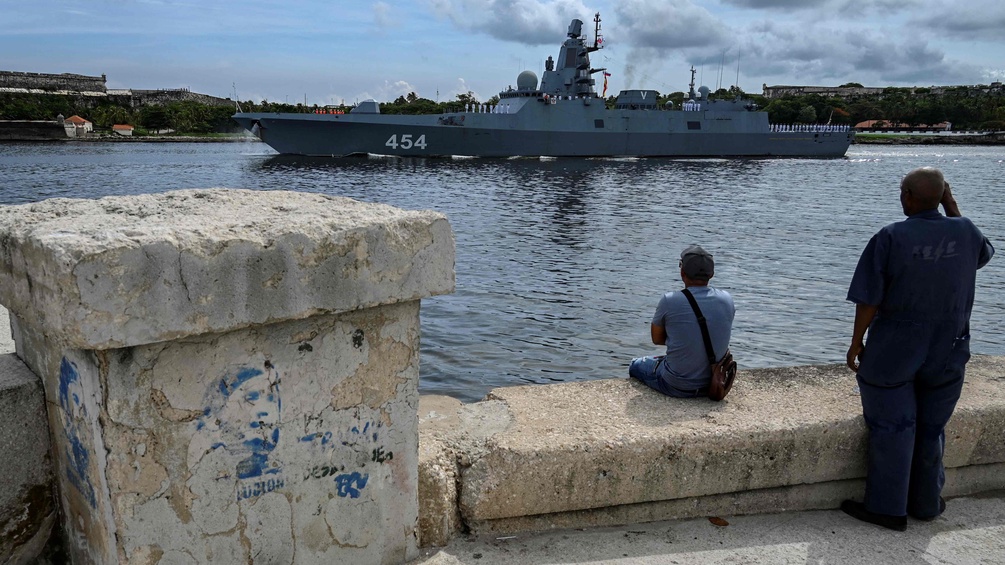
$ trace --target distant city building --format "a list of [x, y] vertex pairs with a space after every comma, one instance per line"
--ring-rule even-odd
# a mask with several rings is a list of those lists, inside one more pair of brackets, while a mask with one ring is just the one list
[[83, 137], [93, 132], [93, 123], [77, 115], [74, 115], [64, 120], [64, 126], [69, 137]]
[[134, 127], [131, 125], [120, 124], [112, 125], [112, 131], [116, 134], [124, 136], [133, 136]]
[[951, 122], [942, 122], [930, 125], [924, 124], [913, 125], [883, 120], [866, 120], [855, 125], [855, 129], [860, 132], [917, 132], [921, 133], [947, 131], [951, 130]]
[[762, 95], [770, 99], [788, 96], [797, 96], [813, 94], [828, 97], [853, 98], [867, 96], [882, 96], [889, 90], [905, 91], [911, 94], [928, 94], [938, 96], [951, 92], [958, 92], [962, 91], [971, 96], [982, 94], [1005, 95], [1005, 89], [1001, 82], [994, 82], [989, 85], [938, 86], [920, 87], [866, 87], [852, 86], [840, 87], [780, 85], [770, 86], [762, 83]]

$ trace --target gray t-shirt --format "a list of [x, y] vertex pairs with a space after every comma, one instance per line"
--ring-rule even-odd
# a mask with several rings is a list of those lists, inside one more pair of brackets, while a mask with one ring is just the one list
[[[706, 387], [711, 380], [711, 371], [697, 318], [687, 299], [681, 291], [672, 291], [665, 294], [659, 301], [652, 323], [663, 327], [667, 333], [666, 357], [660, 368], [660, 377], [673, 387], [684, 390], [693, 390]], [[696, 300], [706, 320], [716, 359], [720, 359], [725, 353], [729, 344], [732, 324], [735, 314], [735, 307], [730, 293], [708, 286], [693, 286], [688, 288]]]

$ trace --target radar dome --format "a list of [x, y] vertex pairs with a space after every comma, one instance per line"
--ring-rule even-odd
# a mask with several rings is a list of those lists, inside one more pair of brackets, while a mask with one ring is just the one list
[[518, 75], [517, 82], [517, 86], [518, 90], [537, 90], [538, 79], [535, 73], [529, 70], [525, 70]]
[[709, 95], [710, 89], [706, 86], [701, 86], [698, 90], [699, 94], [699, 98], [703, 99], [707, 99], [708, 95]]

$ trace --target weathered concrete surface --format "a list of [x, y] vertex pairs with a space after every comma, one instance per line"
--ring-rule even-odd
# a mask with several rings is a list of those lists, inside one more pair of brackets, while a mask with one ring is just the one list
[[[44, 394], [38, 378], [12, 353], [0, 355], [0, 451], [3, 455], [0, 459], [0, 563], [31, 563], [38, 556], [50, 534], [56, 515], [56, 507], [53, 495], [53, 482]], [[0, 333], [9, 334], [8, 326], [1, 326]]]
[[9, 313], [6, 308], [0, 306], [0, 355], [15, 352], [15, 346], [13, 336], [11, 329]]
[[0, 297], [11, 313], [45, 329], [50, 338], [80, 349], [105, 349], [143, 344], [390, 303], [450, 292], [453, 288], [453, 238], [446, 218], [435, 212], [405, 210], [338, 197], [292, 192], [215, 189], [87, 200], [60, 199], [0, 208]]
[[[728, 514], [708, 514], [696, 519], [635, 524], [617, 528], [561, 529], [501, 536], [459, 536], [442, 549], [427, 549], [413, 565], [546, 565], [569, 564], [609, 565], [860, 565], [986, 565], [1003, 563], [1005, 554], [1005, 491], [977, 496], [949, 499], [945, 514], [931, 522], [909, 521], [907, 532], [894, 532], [854, 520], [838, 510], [803, 511], [735, 517]], [[707, 517], [726, 518], [727, 526], [713, 525]]]
[[[738, 514], [785, 509], [827, 508], [862, 490], [856, 480], [865, 476], [866, 433], [853, 375], [844, 367], [836, 366], [742, 371], [731, 395], [723, 403], [666, 398], [629, 379], [496, 389], [482, 402], [462, 406], [467, 421], [479, 421], [479, 437], [472, 438], [464, 424], [432, 426], [430, 420], [450, 421], [450, 414], [432, 418], [420, 408], [420, 470], [427, 459], [457, 460], [457, 501], [464, 529], [500, 532], [530, 529], [625, 523], [700, 515], [712, 508]], [[964, 494], [1005, 487], [1000, 464], [1005, 462], [1005, 358], [977, 356], [970, 363], [964, 393], [947, 431], [947, 467], [967, 467], [950, 472], [947, 493]], [[419, 498], [436, 498], [439, 506], [448, 506], [451, 493], [445, 478]], [[421, 539], [443, 541], [450, 533], [433, 529]], [[432, 476], [419, 484], [437, 483]]]
[[453, 239], [444, 216], [299, 193], [210, 190], [91, 201], [62, 200], [0, 210], [0, 301], [12, 309], [16, 352], [42, 380], [46, 393], [68, 550], [75, 563], [400, 563], [416, 555], [419, 298], [453, 290]]

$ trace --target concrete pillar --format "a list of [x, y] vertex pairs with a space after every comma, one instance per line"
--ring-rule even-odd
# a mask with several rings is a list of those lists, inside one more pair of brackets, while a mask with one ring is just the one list
[[55, 200], [0, 209], [0, 301], [11, 310], [17, 353], [44, 382], [67, 545], [74, 563], [401, 563], [416, 556], [419, 298], [452, 291], [454, 250], [451, 230], [444, 216], [312, 194], [215, 189], [92, 200]]

